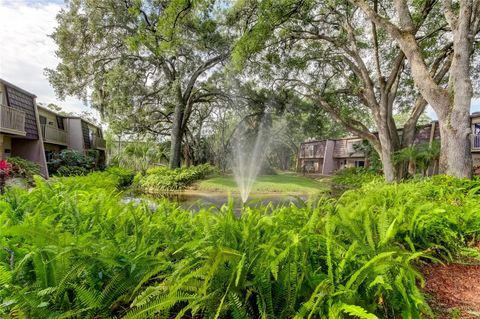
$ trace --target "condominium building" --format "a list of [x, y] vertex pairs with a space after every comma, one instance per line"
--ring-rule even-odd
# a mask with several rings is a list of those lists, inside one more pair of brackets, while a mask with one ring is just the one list
[[[362, 139], [356, 136], [343, 138], [318, 140], [311, 140], [301, 143], [299, 150], [297, 166], [297, 170], [306, 172], [326, 175], [330, 175], [343, 168], [350, 167], [363, 167], [368, 165], [366, 155], [355, 147], [356, 144], [362, 143]], [[471, 116], [471, 148], [473, 163], [474, 167], [480, 166], [480, 113], [473, 113]], [[427, 143], [431, 144], [435, 140], [440, 140], [440, 133], [437, 121], [433, 121], [431, 124], [418, 127], [415, 139], [413, 144], [422, 144]]]
[[0, 78], [0, 159], [7, 159], [12, 156], [17, 156], [37, 163], [40, 167], [41, 173], [44, 177], [48, 178], [47, 162], [64, 149], [73, 149], [84, 154], [95, 155], [98, 164], [105, 164], [105, 149], [106, 145], [101, 127], [90, 122], [80, 117], [63, 115], [47, 108], [37, 105], [35, 95]]
[[16, 156], [38, 163], [41, 173], [44, 177], [48, 177], [48, 173], [40, 124], [38, 111], [36, 105], [36, 97], [35, 95], [0, 78], [0, 159], [7, 159], [12, 156]]

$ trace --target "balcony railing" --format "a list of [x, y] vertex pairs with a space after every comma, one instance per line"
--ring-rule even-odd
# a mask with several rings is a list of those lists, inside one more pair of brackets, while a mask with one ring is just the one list
[[25, 112], [8, 106], [0, 105], [0, 131], [7, 133], [15, 134], [20, 135], [26, 135], [25, 126]]
[[471, 137], [472, 138], [471, 143], [471, 148], [474, 150], [480, 150], [480, 134], [472, 134]]
[[68, 145], [68, 140], [67, 142], [68, 135], [67, 131], [59, 129], [50, 125], [47, 125], [43, 124], [42, 127], [42, 134], [44, 142], [55, 144]]
[[93, 135], [92, 142], [92, 148], [97, 149], [105, 149], [106, 147], [106, 141], [102, 138], [96, 135]]

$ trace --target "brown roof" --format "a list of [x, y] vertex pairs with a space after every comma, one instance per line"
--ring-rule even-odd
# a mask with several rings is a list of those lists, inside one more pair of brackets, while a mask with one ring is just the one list
[[38, 97], [36, 95], [25, 90], [5, 80], [0, 78], [0, 83], [1, 83], [15, 89], [16, 90], [21, 92], [34, 98]]

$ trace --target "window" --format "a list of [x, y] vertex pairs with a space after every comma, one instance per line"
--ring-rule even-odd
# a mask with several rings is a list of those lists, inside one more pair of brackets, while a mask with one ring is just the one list
[[474, 123], [474, 134], [476, 135], [480, 135], [480, 123], [476, 123], [475, 125]]
[[363, 160], [356, 160], [355, 163], [355, 167], [365, 167], [365, 161]]
[[63, 118], [59, 116], [56, 116], [57, 126], [59, 129], [64, 130], [64, 125]]

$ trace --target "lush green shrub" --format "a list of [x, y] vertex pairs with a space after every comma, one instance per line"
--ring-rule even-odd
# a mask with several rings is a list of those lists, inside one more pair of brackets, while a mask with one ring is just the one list
[[250, 318], [427, 318], [431, 313], [420, 288], [423, 279], [415, 266], [421, 261], [457, 252], [480, 233], [479, 182], [440, 177], [394, 185], [380, 183], [366, 184], [359, 189], [349, 191], [337, 200], [328, 199], [298, 207], [268, 208], [244, 208], [238, 216], [232, 203], [219, 210], [203, 209], [193, 214], [167, 201], [159, 201], [157, 210], [153, 212], [145, 205], [121, 204], [121, 192], [113, 190], [122, 184], [123, 176], [114, 170], [77, 177], [56, 178], [49, 182], [39, 181], [31, 192], [15, 189], [8, 190], [0, 199], [0, 301], [0, 316], [38, 318], [64, 317], [83, 318]]
[[415, 180], [398, 184], [373, 183], [365, 185], [360, 189], [344, 193], [339, 201], [340, 212], [346, 214], [345, 219], [358, 222], [358, 227], [365, 222], [365, 214], [370, 214], [369, 219], [381, 219], [379, 223], [385, 225], [394, 222], [401, 225], [397, 233], [391, 233], [404, 245], [412, 244], [418, 249], [432, 249], [439, 255], [448, 258], [457, 253], [470, 242], [476, 242], [480, 233], [480, 213], [478, 209], [480, 202], [480, 180], [458, 179], [446, 176], [435, 176], [428, 179]]
[[73, 176], [86, 175], [88, 172], [86, 168], [77, 166], [62, 166], [58, 168], [56, 172], [56, 175], [61, 176]]
[[134, 179], [135, 173], [134, 171], [129, 169], [118, 167], [109, 167], [106, 171], [108, 174], [116, 176], [118, 179], [118, 186], [122, 187], [126, 187], [131, 185]]
[[[95, 157], [89, 156], [75, 150], [67, 149], [61, 151], [58, 156], [47, 163], [48, 169], [50, 175], [61, 174], [69, 173], [69, 170], [64, 167], [77, 167], [70, 170], [72, 174], [75, 172], [79, 173], [78, 176], [82, 172], [87, 172], [95, 169], [96, 165], [96, 161]], [[62, 168], [62, 172], [59, 173], [60, 168]], [[72, 175], [63, 175], [66, 176], [74, 176]]]
[[340, 170], [333, 176], [331, 181], [333, 190], [336, 193], [342, 193], [347, 190], [354, 189], [361, 187], [363, 184], [375, 181], [380, 181], [382, 180], [380, 175], [368, 169], [359, 167], [353, 167], [349, 168], [345, 168]]
[[28, 182], [31, 183], [33, 182], [33, 175], [40, 175], [40, 167], [37, 163], [18, 157], [11, 157], [7, 160], [11, 167], [11, 174], [15, 177], [19, 177], [27, 179]]
[[186, 188], [194, 182], [216, 172], [216, 169], [212, 166], [208, 164], [203, 164], [197, 166], [185, 167], [172, 170], [166, 167], [159, 167], [151, 168], [146, 171], [146, 175], [141, 178], [140, 179], [137, 184], [142, 190], [149, 192], [156, 192], [180, 190]]

